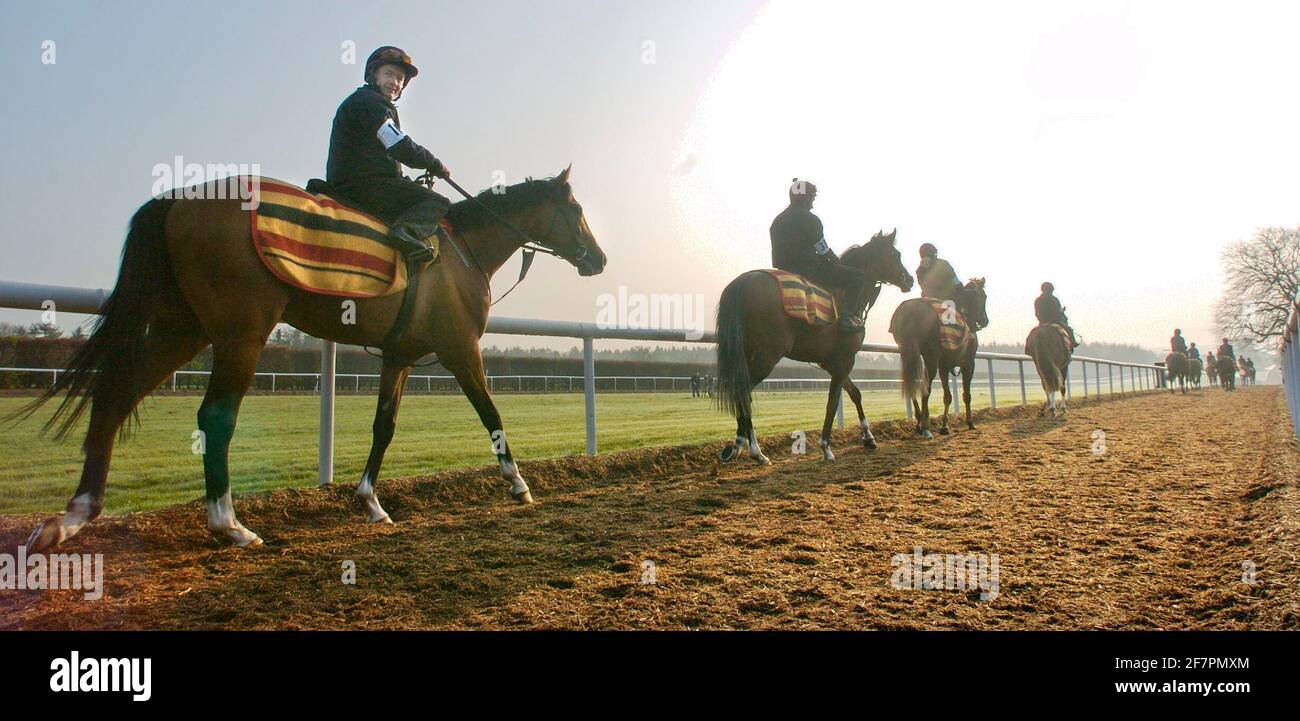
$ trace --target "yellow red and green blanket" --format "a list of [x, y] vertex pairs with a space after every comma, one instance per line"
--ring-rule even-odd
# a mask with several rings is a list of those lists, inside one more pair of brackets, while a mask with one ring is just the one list
[[[264, 265], [279, 279], [297, 288], [319, 294], [359, 298], [377, 297], [402, 292], [407, 284], [406, 264], [399, 251], [384, 243], [389, 227], [375, 217], [344, 205], [325, 195], [313, 195], [294, 185], [263, 177], [251, 191], [256, 201], [250, 214], [253, 244]], [[436, 236], [430, 239], [437, 256]]]
[[946, 350], [953, 351], [961, 348], [967, 337], [969, 330], [967, 323], [961, 314], [951, 302], [940, 299], [927, 297], [922, 299], [931, 305], [939, 317], [940, 323], [940, 346]]
[[773, 269], [764, 269], [778, 284], [781, 291], [783, 309], [787, 316], [803, 321], [811, 325], [824, 325], [833, 323], [838, 319], [836, 302], [833, 295], [826, 289], [809, 281], [802, 276], [788, 271]]

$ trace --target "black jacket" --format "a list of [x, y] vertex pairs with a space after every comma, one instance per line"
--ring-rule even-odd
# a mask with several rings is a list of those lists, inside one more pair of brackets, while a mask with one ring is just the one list
[[[344, 184], [374, 178], [402, 177], [401, 165], [440, 173], [443, 165], [434, 155], [401, 132], [397, 108], [373, 86], [368, 84], [360, 87], [341, 103], [334, 118], [327, 161], [326, 180], [332, 184]], [[384, 134], [390, 145], [386, 148], [380, 137], [380, 130], [389, 120], [393, 124]]]
[[1059, 299], [1049, 293], [1043, 293], [1034, 301], [1035, 316], [1040, 323], [1057, 323], [1068, 326], [1068, 322]]
[[[803, 269], [823, 263], [837, 260], [837, 256], [825, 245], [823, 227], [819, 218], [808, 208], [792, 204], [779, 214], [771, 224], [770, 231], [773, 264], [776, 268], [799, 272]], [[825, 252], [818, 254], [819, 243]]]

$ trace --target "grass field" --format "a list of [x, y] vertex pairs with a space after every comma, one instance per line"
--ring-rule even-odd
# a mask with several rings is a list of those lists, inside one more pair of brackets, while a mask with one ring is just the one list
[[[192, 500], [203, 496], [202, 457], [191, 452], [199, 396], [155, 396], [141, 405], [141, 429], [114, 453], [105, 506], [106, 513], [141, 511]], [[236, 494], [316, 484], [319, 400], [316, 396], [258, 395], [245, 398], [230, 456], [232, 487]], [[457, 395], [408, 395], [403, 401], [397, 433], [387, 453], [381, 476], [390, 477], [417, 475], [449, 468], [485, 466], [493, 462], [489, 441], [467, 399]], [[642, 447], [724, 441], [734, 434], [735, 421], [714, 410], [707, 398], [691, 398], [687, 393], [597, 394], [597, 429], [600, 452]], [[0, 513], [61, 511], [77, 484], [81, 470], [81, 430], [60, 443], [40, 436], [40, 427], [53, 411], [53, 402], [22, 424], [0, 426]], [[584, 453], [585, 439], [582, 394], [500, 394], [496, 398], [513, 451], [528, 478], [528, 460]], [[359, 478], [369, 451], [375, 398], [349, 395], [336, 398], [335, 481], [352, 484]], [[824, 393], [774, 392], [755, 395], [756, 427], [760, 435], [819, 429], [825, 402]], [[904, 408], [896, 390], [865, 393], [866, 412], [872, 421], [901, 417]], [[31, 399], [0, 397], [0, 418], [10, 413]], [[1019, 402], [1018, 391], [999, 388], [1001, 405]], [[975, 408], [988, 406], [987, 386], [975, 390]], [[941, 413], [941, 391], [936, 381], [931, 413]], [[846, 397], [846, 422], [855, 423], [855, 415]], [[1041, 388], [1030, 394], [1030, 402], [1043, 399]]]

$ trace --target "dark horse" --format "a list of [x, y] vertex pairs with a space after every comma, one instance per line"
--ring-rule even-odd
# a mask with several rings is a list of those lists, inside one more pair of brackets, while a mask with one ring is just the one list
[[[723, 462], [732, 460], [746, 447], [752, 459], [761, 464], [771, 463], [759, 446], [752, 419], [752, 388], [764, 379], [783, 357], [815, 363], [832, 375], [820, 443], [825, 461], [834, 459], [830, 446], [832, 421], [843, 386], [857, 408], [865, 448], [872, 449], [876, 445], [862, 406], [860, 390], [848, 379], [865, 333], [839, 334], [835, 325], [813, 326], [784, 314], [780, 288], [770, 275], [762, 271], [749, 271], [737, 277], [724, 289], [719, 304], [717, 320], [717, 358], [718, 372], [716, 405], [737, 418], [736, 439], [719, 453]], [[906, 292], [912, 288], [913, 278], [903, 266], [895, 243], [896, 231], [889, 234], [877, 233], [867, 244], [847, 249], [840, 260], [866, 272], [868, 300], [873, 304], [881, 283], [891, 283]]]
[[[339, 298], [306, 292], [281, 282], [261, 264], [250, 238], [250, 218], [243, 201], [214, 188], [215, 180], [183, 198], [152, 198], [135, 213], [125, 242], [119, 277], [90, 338], [71, 360], [68, 372], [25, 412], [66, 391], [67, 395], [46, 428], [62, 418], [57, 435], [65, 435], [90, 406], [90, 424], [83, 448], [86, 456], [80, 483], [66, 510], [35, 529], [27, 544], [32, 551], [53, 547], [69, 538], [100, 513], [115, 436], [125, 437], [138, 403], [177, 368], [211, 344], [213, 367], [208, 388], [197, 415], [201, 434], [209, 532], [235, 546], [260, 545], [261, 539], [237, 521], [231, 499], [227, 457], [241, 402], [252, 381], [260, 353], [274, 327], [282, 321], [316, 337], [354, 345], [381, 346], [397, 314], [403, 294], [355, 300], [355, 322], [343, 322]], [[433, 352], [456, 378], [487, 431], [502, 472], [516, 501], [531, 502], [530, 493], [506, 443], [500, 417], [487, 388], [478, 338], [484, 333], [491, 299], [490, 277], [526, 242], [483, 209], [488, 206], [587, 276], [600, 273], [607, 262], [571, 192], [568, 169], [552, 179], [528, 181], [508, 187], [505, 193], [483, 192], [476, 200], [456, 203], [449, 214], [459, 249], [422, 268], [410, 322], [399, 343], [385, 349], [371, 451], [357, 491], [371, 522], [392, 522], [375, 497], [374, 485], [392, 436], [405, 382], [416, 360]], [[457, 258], [461, 248], [469, 252], [475, 264]]]
[[1202, 384], [1201, 378], [1204, 368], [1202, 361], [1198, 358], [1188, 358], [1187, 375], [1188, 383], [1196, 389], [1200, 389]]
[[1175, 391], [1174, 387], [1176, 382], [1182, 393], [1186, 393], [1188, 362], [1186, 354], [1182, 352], [1172, 352], [1166, 355], [1165, 364], [1166, 382], [1172, 395]]
[[1221, 355], [1216, 360], [1220, 385], [1227, 391], [1232, 391], [1236, 389], [1236, 364], [1233, 356]]
[[944, 410], [940, 434], [949, 434], [948, 418], [952, 395], [949, 383], [949, 374], [954, 367], [961, 369], [967, 428], [973, 429], [970, 388], [978, 345], [977, 331], [987, 327], [985, 280], [977, 277], [966, 283], [956, 307], [971, 327], [960, 347], [955, 350], [947, 350], [940, 344], [940, 316], [926, 299], [911, 299], [899, 305], [891, 321], [890, 328], [898, 346], [901, 357], [901, 378], [904, 398], [911, 402], [917, 420], [916, 435], [928, 439], [933, 437], [929, 429], [929, 398], [935, 373], [940, 374], [944, 393]]
[[1205, 371], [1211, 386], [1218, 386], [1218, 363], [1213, 353], [1209, 353], [1206, 358]]
[[1067, 401], [1065, 392], [1072, 352], [1071, 346], [1061, 327], [1054, 324], [1041, 324], [1032, 329], [1026, 341], [1025, 352], [1032, 358], [1043, 388], [1047, 396], [1046, 404], [1040, 409], [1039, 416], [1043, 415], [1047, 409], [1051, 408], [1053, 419], [1058, 417], [1057, 393], [1060, 393], [1059, 415], [1063, 415], [1067, 409]]

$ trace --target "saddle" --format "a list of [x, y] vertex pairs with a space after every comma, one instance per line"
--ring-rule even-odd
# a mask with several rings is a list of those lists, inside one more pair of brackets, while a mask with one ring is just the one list
[[838, 318], [837, 305], [834, 295], [827, 289], [810, 281], [803, 276], [789, 271], [774, 269], [762, 269], [776, 281], [781, 292], [783, 310], [787, 316], [814, 326], [834, 324]]
[[[311, 293], [356, 298], [371, 298], [403, 293], [402, 302], [393, 324], [380, 347], [385, 349], [396, 347], [411, 316], [422, 262], [407, 260], [389, 236], [387, 224], [359, 208], [357, 204], [320, 179], [310, 179], [305, 189], [270, 178], [258, 178], [257, 203], [251, 213], [251, 233], [256, 253], [270, 272], [285, 283]], [[436, 234], [432, 240], [435, 255], [429, 262], [437, 262]]]
[[[1058, 331], [1062, 336], [1067, 348], [1067, 350], [1072, 348], [1071, 340], [1068, 329], [1059, 323], [1047, 322], [1040, 323], [1038, 327], [1051, 327]], [[1030, 351], [1027, 340], [1025, 349], [1025, 353], [1029, 355]]]

